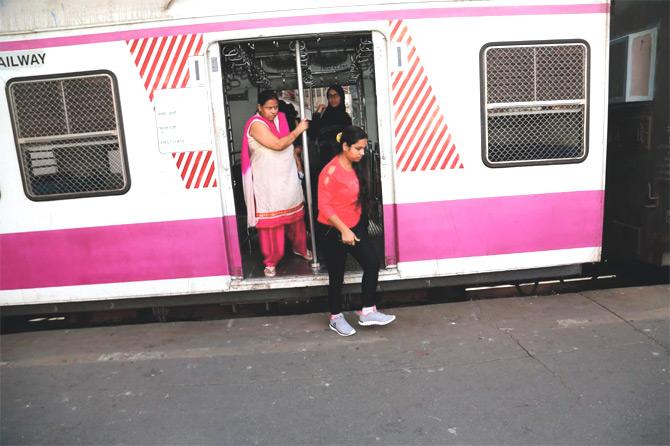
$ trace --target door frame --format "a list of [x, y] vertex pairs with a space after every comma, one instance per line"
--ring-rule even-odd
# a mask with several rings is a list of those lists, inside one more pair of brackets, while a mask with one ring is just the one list
[[[213, 129], [213, 138], [216, 155], [222, 214], [222, 227], [226, 241], [226, 251], [231, 277], [238, 279], [244, 279], [239, 233], [237, 227], [232, 171], [230, 163], [224, 91], [223, 84], [222, 62], [220, 53], [221, 45], [231, 41], [254, 40], [278, 38], [285, 40], [303, 40], [318, 35], [315, 33], [298, 33], [294, 35], [284, 35], [243, 38], [219, 39], [210, 42], [206, 49], [206, 62], [209, 79], [208, 86], [210, 93]], [[380, 162], [379, 171], [381, 178], [384, 240], [385, 269], [396, 269], [398, 261], [398, 252], [396, 231], [395, 178], [392, 130], [391, 104], [388, 50], [389, 40], [385, 31], [366, 27], [362, 29], [342, 31], [348, 33], [370, 32], [372, 36], [374, 56], [377, 132], [380, 150]], [[336, 31], [324, 30], [323, 35], [332, 34]]]
[[241, 252], [237, 227], [237, 219], [233, 187], [232, 171], [230, 162], [226, 121], [225, 97], [223, 87], [221, 52], [221, 39], [209, 43], [205, 51], [207, 71], [209, 75], [210, 104], [212, 112], [213, 137], [216, 160], [220, 202], [222, 213], [222, 230], [224, 234], [226, 255], [228, 260], [229, 272], [232, 278], [242, 279], [244, 277]]
[[396, 269], [398, 261], [397, 225], [396, 208], [396, 198], [395, 194], [396, 184], [394, 164], [395, 160], [392, 135], [391, 92], [390, 77], [391, 70], [389, 64], [388, 52], [390, 39], [383, 30], [371, 30], [374, 54], [377, 129], [380, 151], [380, 169], [382, 193], [383, 224], [384, 234], [385, 268], [390, 269]]

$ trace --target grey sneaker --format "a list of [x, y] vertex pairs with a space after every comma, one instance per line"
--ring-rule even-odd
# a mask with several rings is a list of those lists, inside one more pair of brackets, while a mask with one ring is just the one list
[[370, 326], [377, 325], [381, 326], [386, 325], [392, 322], [396, 319], [396, 315], [388, 315], [379, 311], [375, 311], [367, 314], [368, 315], [359, 314], [359, 319], [358, 323], [362, 326]]
[[333, 319], [332, 319], [329, 324], [330, 329], [336, 332], [341, 336], [348, 336], [355, 335], [356, 331], [347, 321], [343, 316]]

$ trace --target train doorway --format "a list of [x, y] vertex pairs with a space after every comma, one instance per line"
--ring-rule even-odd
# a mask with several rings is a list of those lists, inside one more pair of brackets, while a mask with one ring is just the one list
[[[262, 259], [257, 231], [249, 226], [242, 182], [241, 154], [244, 123], [255, 113], [258, 95], [263, 90], [276, 90], [290, 124], [303, 117], [311, 121], [322, 104], [327, 105], [327, 92], [330, 85], [339, 85], [344, 89], [346, 110], [354, 124], [364, 129], [369, 136], [369, 145], [363, 166], [369, 187], [368, 218], [368, 232], [374, 241], [382, 266], [384, 262], [384, 239], [381, 178], [374, 54], [372, 33], [329, 34], [282, 38], [220, 42], [220, 48], [227, 143], [243, 273], [244, 279], [264, 277]], [[295, 142], [298, 164], [304, 172], [303, 188], [308, 248], [316, 254], [310, 263], [292, 253], [290, 243], [286, 242], [286, 253], [277, 267], [277, 276], [302, 276], [325, 272], [325, 263], [316, 230], [318, 176], [323, 165], [332, 159], [333, 147], [326, 142], [325, 131], [314, 127]], [[358, 265], [351, 259], [348, 271], [357, 271]]]

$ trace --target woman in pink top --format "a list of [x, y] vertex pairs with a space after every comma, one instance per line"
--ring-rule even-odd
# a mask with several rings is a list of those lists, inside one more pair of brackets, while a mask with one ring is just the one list
[[347, 322], [342, 313], [342, 287], [347, 253], [351, 254], [363, 268], [362, 289], [362, 308], [358, 313], [360, 326], [385, 325], [395, 320], [395, 316], [383, 314], [376, 309], [377, 298], [376, 291], [379, 268], [379, 260], [367, 233], [367, 220], [365, 210], [365, 204], [367, 200], [367, 185], [359, 165], [368, 143], [367, 134], [361, 129], [355, 126], [347, 126], [337, 137], [337, 141], [341, 146], [341, 151], [324, 167], [319, 176], [318, 187], [318, 215], [326, 256], [326, 263], [329, 275], [329, 295], [330, 318], [329, 327], [342, 336], [349, 336], [356, 333], [355, 329]]

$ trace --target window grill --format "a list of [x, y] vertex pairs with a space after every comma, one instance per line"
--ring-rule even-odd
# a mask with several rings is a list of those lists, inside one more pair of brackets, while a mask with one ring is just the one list
[[115, 78], [109, 73], [91, 73], [57, 77], [22, 79], [11, 80], [8, 87], [9, 104], [12, 115], [19, 158], [27, 197], [36, 200], [71, 198], [85, 196], [117, 194], [125, 192], [129, 185], [123, 142], [120, 133], [121, 119], [117, 99]]
[[484, 104], [483, 146], [485, 163], [491, 167], [581, 161], [586, 155], [588, 48], [584, 42], [569, 43], [521, 44], [489, 45], [482, 52], [482, 96]]

